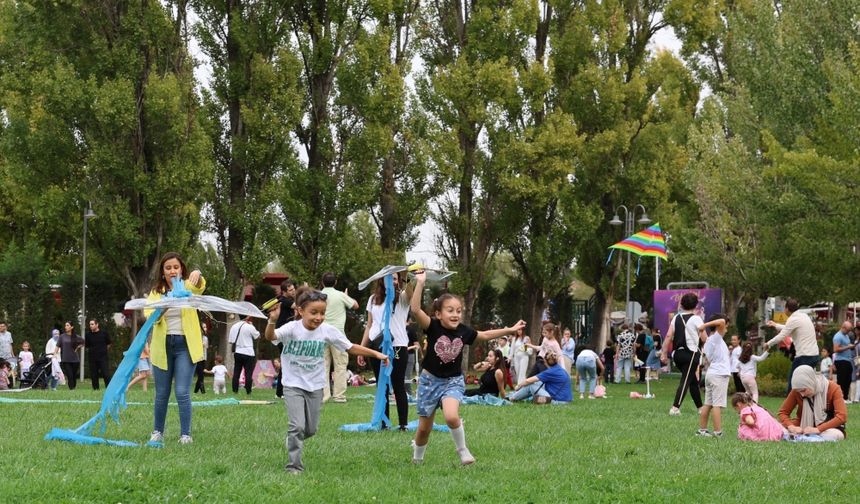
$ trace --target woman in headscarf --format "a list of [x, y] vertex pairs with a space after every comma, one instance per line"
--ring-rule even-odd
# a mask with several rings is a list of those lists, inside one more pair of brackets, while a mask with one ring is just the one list
[[[828, 440], [842, 440], [845, 436], [845, 424], [847, 420], [847, 411], [841, 389], [837, 383], [828, 380], [822, 375], [815, 372], [813, 367], [806, 365], [795, 368], [791, 381], [791, 391], [781, 406], [779, 412], [779, 420], [788, 430], [792, 434], [817, 434]], [[795, 409], [798, 415], [794, 418], [790, 418]]]

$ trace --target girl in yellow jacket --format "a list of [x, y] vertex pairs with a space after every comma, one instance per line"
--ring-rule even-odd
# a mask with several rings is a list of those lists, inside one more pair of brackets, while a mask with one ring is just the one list
[[[167, 309], [153, 327], [150, 348], [152, 369], [156, 390], [154, 410], [154, 429], [151, 435], [149, 444], [158, 446], [163, 443], [163, 436], [171, 383], [174, 382], [180, 420], [180, 444], [191, 444], [191, 408], [190, 387], [196, 364], [203, 359], [201, 331], [197, 310], [193, 308]], [[189, 273], [180, 255], [174, 252], [169, 252], [162, 257], [158, 270], [158, 278], [155, 286], [149, 294], [147, 299], [149, 303], [158, 301], [172, 289], [174, 281], [182, 281], [187, 289], [194, 294], [201, 294], [205, 288], [205, 280], [199, 271], [195, 270]], [[148, 318], [155, 310], [145, 310], [144, 313]]]

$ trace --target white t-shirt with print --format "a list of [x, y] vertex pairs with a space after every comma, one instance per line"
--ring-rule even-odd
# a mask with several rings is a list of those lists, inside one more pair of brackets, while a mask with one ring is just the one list
[[338, 350], [345, 352], [352, 348], [352, 344], [336, 327], [323, 323], [312, 331], [305, 328], [302, 320], [295, 320], [275, 329], [276, 342], [284, 344], [281, 356], [283, 386], [297, 388], [311, 392], [324, 388], [326, 382], [324, 360], [325, 344], [331, 344]]
[[214, 381], [219, 382], [224, 382], [226, 378], [228, 371], [226, 367], [222, 363], [213, 367], [212, 371], [214, 375]]

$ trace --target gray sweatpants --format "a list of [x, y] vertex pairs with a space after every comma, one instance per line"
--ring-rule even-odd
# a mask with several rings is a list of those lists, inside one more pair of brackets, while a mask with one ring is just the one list
[[313, 436], [318, 430], [323, 393], [322, 389], [311, 392], [293, 387], [283, 387], [284, 403], [287, 410], [289, 421], [286, 443], [289, 461], [286, 468], [304, 471], [301, 458], [304, 440]]

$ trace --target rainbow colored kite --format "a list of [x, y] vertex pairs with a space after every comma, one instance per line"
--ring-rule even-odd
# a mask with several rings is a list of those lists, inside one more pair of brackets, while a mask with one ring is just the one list
[[611, 249], [615, 249], [624, 250], [642, 256], [651, 256], [660, 258], [666, 260], [667, 256], [665, 241], [658, 223], [619, 242], [609, 247]]

